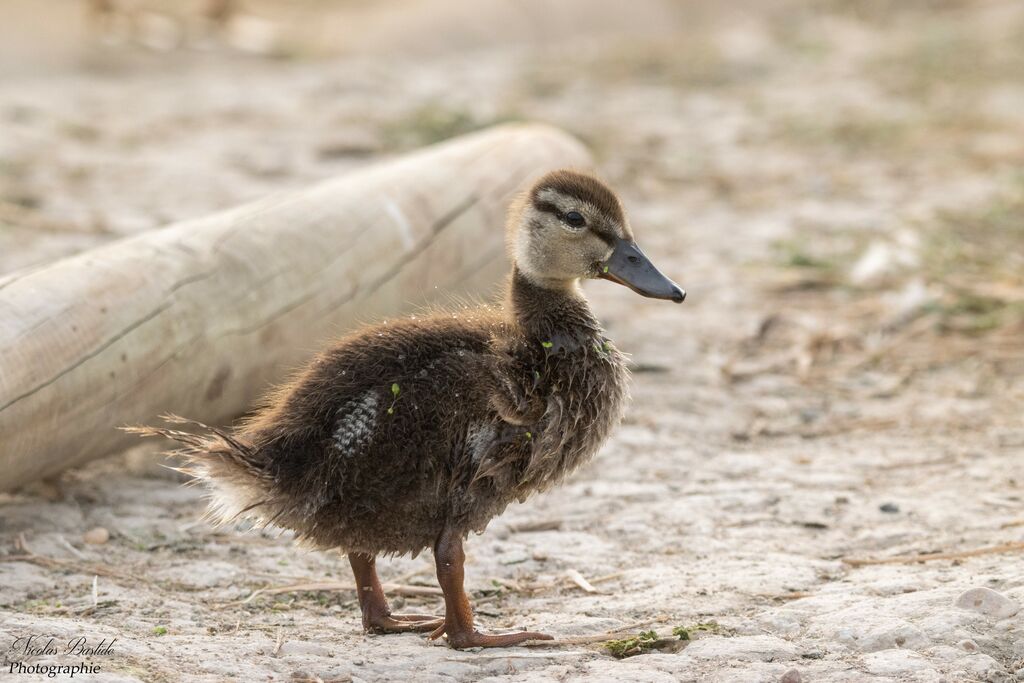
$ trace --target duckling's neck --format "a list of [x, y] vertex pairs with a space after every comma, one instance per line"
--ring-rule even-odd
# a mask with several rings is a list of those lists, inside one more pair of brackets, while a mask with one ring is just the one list
[[526, 336], [546, 340], [558, 333], [567, 333], [575, 337], [582, 335], [600, 335], [602, 329], [591, 311], [588, 303], [579, 286], [578, 280], [564, 281], [537, 281], [526, 276], [518, 267], [513, 267], [507, 305], [515, 321]]

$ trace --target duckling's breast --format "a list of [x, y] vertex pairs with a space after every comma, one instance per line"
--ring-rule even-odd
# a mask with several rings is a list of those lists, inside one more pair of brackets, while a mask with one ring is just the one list
[[602, 340], [596, 344], [562, 353], [545, 354], [522, 365], [518, 380], [534, 383], [533, 390], [543, 401], [543, 412], [533, 424], [513, 425], [496, 418], [493, 414], [468, 425], [465, 436], [466, 468], [472, 475], [457, 497], [456, 515], [465, 518], [467, 528], [480, 530], [510, 503], [554, 486], [594, 456], [621, 418], [627, 398], [628, 375], [623, 355]]
[[628, 376], [623, 355], [602, 340], [601, 344], [585, 348], [574, 357], [570, 355], [557, 358], [551, 369], [553, 380], [539, 434], [531, 454], [531, 460], [524, 478], [526, 486], [543, 490], [557, 483], [593, 457], [621, 419], [628, 394]]

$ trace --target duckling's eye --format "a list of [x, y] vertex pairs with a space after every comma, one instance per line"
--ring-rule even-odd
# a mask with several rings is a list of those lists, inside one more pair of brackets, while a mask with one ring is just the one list
[[586, 221], [583, 215], [576, 211], [570, 211], [563, 216], [563, 220], [571, 227], [576, 228], [581, 228], [586, 225]]

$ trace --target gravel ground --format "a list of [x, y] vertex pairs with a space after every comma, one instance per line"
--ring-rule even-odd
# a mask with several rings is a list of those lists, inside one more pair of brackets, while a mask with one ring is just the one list
[[[605, 282], [586, 289], [616, 344], [634, 355], [633, 403], [622, 427], [594, 461], [559, 489], [511, 509], [468, 545], [467, 579], [482, 627], [545, 629], [557, 644], [461, 653], [415, 635], [363, 636], [352, 592], [313, 583], [350, 581], [346, 561], [336, 553], [300, 551], [285, 534], [211, 528], [201, 521], [201, 495], [158, 467], [150, 450], [120, 455], [0, 498], [0, 644], [30, 633], [116, 639], [112, 654], [91, 657], [103, 672], [83, 680], [216, 680], [1001, 681], [1024, 680], [1024, 344], [1024, 9], [1017, 2], [913, 2], [885, 12], [882, 3], [779, 2], [730, 9], [707, 6], [682, 18], [654, 1], [614, 40], [595, 28], [569, 41], [551, 40], [573, 17], [551, 16], [543, 39], [489, 45], [486, 31], [467, 30], [457, 50], [419, 43], [402, 52], [408, 33], [380, 29], [374, 46], [343, 56], [288, 54], [286, 60], [241, 55], [225, 48], [155, 54], [136, 48], [88, 47], [86, 64], [0, 81], [0, 274], [150, 228], [337, 174], [469, 130], [514, 118], [549, 121], [582, 137], [596, 152], [601, 173], [621, 191], [644, 250], [689, 291], [683, 307], [645, 301]], [[439, 611], [430, 557], [384, 560], [381, 575], [399, 587], [392, 602], [421, 611]], [[653, 629], [658, 639], [623, 645], [631, 656], [616, 659], [602, 641], [631, 638]], [[105, 543], [86, 543], [85, 534], [98, 526], [110, 533]], [[82, 658], [42, 656], [32, 661], [67, 664]]]

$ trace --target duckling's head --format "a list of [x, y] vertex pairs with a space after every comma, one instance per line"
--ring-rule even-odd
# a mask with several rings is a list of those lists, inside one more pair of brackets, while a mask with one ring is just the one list
[[656, 268], [637, 246], [618, 197], [608, 186], [593, 176], [573, 170], [556, 170], [541, 177], [514, 207], [510, 217], [509, 243], [511, 255], [518, 270], [534, 284], [552, 289], [571, 288], [582, 278], [604, 278], [627, 286], [643, 296], [682, 302], [686, 293]]

